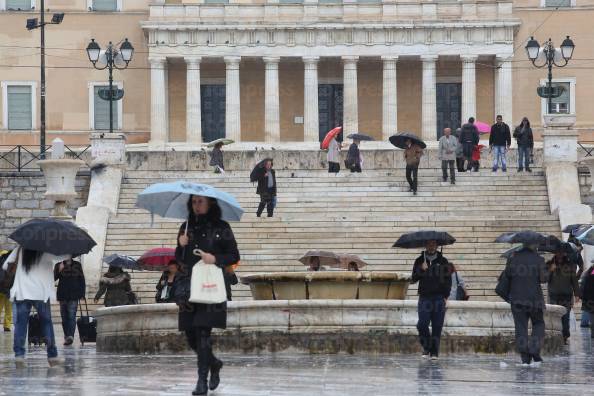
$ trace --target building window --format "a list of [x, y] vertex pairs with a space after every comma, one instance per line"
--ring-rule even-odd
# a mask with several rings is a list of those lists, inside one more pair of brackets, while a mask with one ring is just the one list
[[[4, 3], [5, 3], [3, 8], [14, 11], [19, 10], [25, 11], [26, 10], [30, 10], [34, 8], [35, 6], [35, 0], [5, 0]], [[4, 2], [0, 1], [0, 4]]]
[[575, 0], [542, 0], [541, 3], [543, 7], [550, 7], [554, 8], [561, 7], [571, 7], [575, 6]]
[[[89, 84], [89, 128], [92, 130], [109, 130], [109, 101], [104, 100], [99, 97], [99, 91], [103, 89], [109, 90], [109, 85], [104, 82], [93, 82]], [[118, 130], [122, 129], [122, 100], [112, 102], [113, 116], [113, 129]], [[122, 82], [113, 83], [114, 89], [122, 88]]]
[[121, 11], [122, 7], [122, 0], [87, 0], [87, 5], [90, 11], [108, 11], [106, 12], [113, 11], [111, 12], [117, 11]]
[[3, 128], [10, 130], [33, 130], [35, 125], [36, 113], [35, 90], [36, 92], [37, 82], [2, 82], [3, 114]]
[[[558, 98], [552, 98], [551, 108], [548, 108], [548, 99], [544, 98], [541, 98], [541, 103], [542, 115], [546, 114], [575, 115], [575, 85], [576, 83], [574, 78], [569, 79], [554, 79], [552, 83], [553, 87], [563, 87], [563, 92]], [[543, 79], [541, 82], [541, 86], [546, 86], [548, 81]]]

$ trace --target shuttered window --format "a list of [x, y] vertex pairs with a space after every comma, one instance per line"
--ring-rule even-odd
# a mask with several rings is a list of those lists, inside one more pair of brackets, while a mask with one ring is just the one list
[[571, 0], [545, 0], [545, 7], [571, 7]]
[[6, 0], [6, 9], [9, 10], [29, 10], [32, 8], [31, 5], [32, 4], [31, 0]]
[[7, 88], [7, 108], [8, 112], [7, 116], [8, 120], [8, 129], [13, 130], [32, 130], [32, 90], [31, 86], [9, 86]]
[[93, 10], [96, 11], [117, 11], [117, 0], [93, 0]]
[[552, 83], [553, 87], [558, 86], [563, 87], [563, 92], [560, 96], [556, 98], [552, 98], [551, 102], [551, 107], [549, 110], [549, 114], [571, 114], [571, 84], [568, 82], [560, 82], [558, 83]]
[[[94, 130], [109, 130], [109, 101], [104, 100], [100, 98], [98, 94], [99, 90], [104, 89], [108, 89], [108, 86], [94, 86]], [[113, 114], [113, 129], [118, 129], [118, 121], [119, 117], [118, 110], [118, 104], [117, 100], [112, 102]], [[114, 85], [114, 89], [118, 88]]]

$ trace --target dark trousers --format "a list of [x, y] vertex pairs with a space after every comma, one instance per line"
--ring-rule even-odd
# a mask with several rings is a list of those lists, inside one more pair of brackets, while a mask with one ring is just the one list
[[569, 320], [572, 307], [572, 303], [573, 297], [572, 295], [549, 295], [549, 302], [550, 304], [563, 306], [567, 310], [565, 314], [561, 317], [562, 327], [562, 333], [564, 338], [570, 338], [570, 325]]
[[460, 172], [465, 172], [464, 165], [464, 158], [462, 157], [457, 157], [456, 160], [457, 171]]
[[[419, 339], [425, 353], [429, 353], [433, 356], [439, 356], [440, 339], [444, 323], [446, 310], [444, 297], [426, 297], [420, 296], [418, 302], [418, 319], [417, 328], [419, 335]], [[428, 329], [431, 324], [431, 331]]]
[[208, 327], [193, 327], [190, 329], [185, 330], [186, 338], [190, 347], [197, 355], [197, 364], [200, 371], [202, 369], [203, 374], [207, 375], [210, 367], [214, 363], [218, 360], [213, 353], [212, 348], [212, 337], [211, 339], [212, 328]]
[[408, 182], [411, 189], [416, 192], [417, 191], [418, 165], [407, 165], [406, 168], [406, 178]]
[[530, 169], [530, 154], [531, 148], [528, 146], [518, 146], [518, 169], [521, 169], [520, 170], [525, 168], [526, 170]]
[[68, 301], [61, 301], [59, 302], [62, 321], [62, 326], [65, 337], [74, 337], [76, 328], [76, 317], [78, 302], [77, 300], [70, 300]]
[[340, 169], [340, 164], [335, 162], [329, 162], [329, 168], [328, 172], [331, 173], [339, 173]]
[[351, 174], [352, 173], [361, 173], [362, 171], [360, 163], [357, 163], [350, 167]]
[[[515, 330], [516, 348], [521, 355], [523, 362], [529, 362], [531, 356], [539, 357], [541, 348], [543, 344], [545, 332], [545, 326], [543, 314], [544, 310], [515, 304], [511, 304], [511, 309], [514, 320]], [[528, 334], [528, 322], [530, 321], [532, 325], [532, 333], [530, 337]]]
[[261, 195], [260, 198], [261, 199], [257, 210], [257, 216], [260, 217], [265, 207], [266, 207], [267, 211], [267, 216], [269, 217], [273, 217], [275, 197], [268, 195]]
[[455, 164], [454, 166], [455, 161], [453, 160], [442, 160], [442, 167], [443, 179], [447, 181], [448, 175], [447, 171], [449, 166], [450, 174], [450, 179], [452, 182], [455, 181]]
[[[462, 168], [468, 170], [466, 171], [471, 171], [473, 167], [472, 152], [473, 154], [474, 144], [472, 143], [468, 143], [468, 142], [463, 144], [463, 150], [464, 156], [462, 164]], [[466, 161], [467, 163], [466, 168], [465, 165]]]

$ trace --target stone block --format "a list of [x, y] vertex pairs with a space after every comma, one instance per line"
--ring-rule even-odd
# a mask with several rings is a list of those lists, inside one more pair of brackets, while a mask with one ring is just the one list
[[16, 208], [19, 209], [35, 209], [39, 208], [39, 201], [35, 200], [20, 200], [16, 201]]
[[395, 167], [394, 164], [395, 150], [376, 150], [375, 153], [375, 167], [378, 169], [392, 169]]
[[11, 186], [16, 187], [22, 187], [29, 186], [30, 184], [30, 182], [28, 178], [15, 178], [11, 180]]
[[52, 209], [54, 206], [54, 202], [50, 200], [41, 200], [39, 205], [39, 209]]
[[161, 151], [152, 151], [148, 153], [148, 166], [147, 170], [162, 170], [166, 169], [166, 153]]
[[45, 180], [44, 178], [40, 177], [34, 177], [30, 178], [30, 185], [33, 186], [39, 187], [43, 187], [46, 185]]
[[34, 198], [33, 193], [34, 192], [21, 192], [20, 195], [20, 199], [23, 200], [30, 200]]
[[149, 152], [127, 152], [127, 169], [132, 170], [148, 170], [148, 160]]
[[4, 200], [0, 202], [0, 209], [14, 209], [15, 207], [15, 201], [13, 200]]
[[[32, 217], [35, 218], [46, 218], [50, 216], [50, 211], [48, 210], [33, 210], [32, 213]], [[69, 211], [72, 217], [73, 212]]]
[[[209, 167], [208, 163], [209, 163], [210, 158], [206, 150], [203, 151], [201, 150], [199, 151], [195, 151], [189, 152], [188, 156], [187, 165], [187, 170], [190, 171], [207, 170]], [[227, 169], [227, 162], [228, 154], [224, 152], [224, 164]]]
[[6, 212], [7, 217], [23, 218], [27, 218], [31, 217], [31, 210], [23, 209], [11, 209]]
[[166, 167], [165, 169], [169, 170], [184, 171], [188, 170], [188, 151], [171, 151], [165, 153], [166, 161]]

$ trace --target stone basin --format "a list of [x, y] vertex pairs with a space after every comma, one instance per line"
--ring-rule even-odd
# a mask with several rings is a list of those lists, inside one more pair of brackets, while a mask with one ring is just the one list
[[331, 300], [335, 299], [346, 300], [364, 299], [399, 300], [405, 300], [411, 278], [409, 274], [393, 272], [349, 271], [321, 271], [319, 272], [290, 272], [266, 273], [242, 276], [240, 281], [250, 287], [253, 300]]

